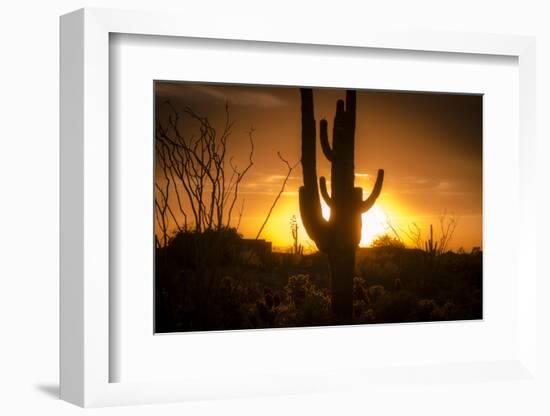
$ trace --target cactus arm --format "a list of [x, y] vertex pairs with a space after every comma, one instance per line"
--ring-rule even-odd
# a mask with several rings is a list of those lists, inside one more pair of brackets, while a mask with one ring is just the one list
[[380, 194], [382, 187], [384, 176], [384, 170], [379, 169], [377, 175], [376, 181], [372, 191], [369, 197], [364, 201], [362, 201], [360, 208], [361, 212], [365, 212], [369, 210], [373, 205]]
[[332, 207], [332, 200], [330, 196], [329, 195], [327, 188], [326, 181], [325, 177], [320, 177], [320, 191], [323, 198], [326, 203], [329, 207]]
[[301, 218], [307, 233], [321, 251], [326, 251], [327, 247], [328, 222], [322, 217], [322, 211], [317, 182], [316, 161], [316, 134], [313, 101], [313, 93], [311, 89], [300, 89], [301, 97], [302, 136], [301, 159], [304, 186], [300, 187], [299, 192], [299, 202]]
[[316, 156], [316, 134], [313, 103], [313, 93], [311, 89], [301, 89], [301, 102], [302, 133], [301, 156], [301, 160], [304, 186], [312, 191], [317, 189]]
[[299, 201], [300, 213], [304, 227], [308, 235], [315, 243], [320, 251], [326, 252], [328, 248], [328, 223], [322, 216], [322, 212], [319, 198], [317, 190], [313, 196], [306, 187], [303, 186], [299, 188]]
[[330, 161], [332, 161], [333, 152], [330, 145], [328, 137], [328, 131], [327, 122], [324, 118], [320, 123], [320, 136], [321, 146], [324, 154], [326, 158]]

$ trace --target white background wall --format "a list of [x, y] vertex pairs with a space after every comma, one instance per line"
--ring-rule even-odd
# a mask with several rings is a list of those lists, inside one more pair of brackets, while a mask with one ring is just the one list
[[[549, 198], [550, 77], [550, 13], [545, 9], [546, 1], [464, 0], [456, 2], [437, 0], [369, 1], [355, 2], [342, 0], [306, 2], [290, 1], [246, 1], [90, 0], [86, 2], [62, 0], [40, 1], [4, 1], [0, 9], [0, 182], [2, 191], [0, 209], [0, 414], [73, 414], [82, 410], [56, 399], [58, 382], [58, 63], [58, 16], [83, 6], [147, 9], [177, 10], [192, 14], [211, 25], [213, 15], [235, 21], [236, 28], [269, 20], [280, 21], [282, 30], [289, 25], [337, 27], [341, 25], [367, 26], [370, 22], [385, 22], [390, 27], [414, 27], [444, 30], [536, 35], [538, 44], [538, 111], [540, 200], [539, 207], [539, 266], [550, 280], [550, 268], [544, 263], [547, 249]], [[287, 414], [342, 414], [354, 412], [369, 414], [484, 414], [549, 414], [549, 405], [541, 400], [542, 392], [503, 383], [481, 393], [474, 387], [463, 385], [433, 387], [439, 393], [427, 395], [422, 388], [399, 392], [390, 387], [384, 397], [370, 397], [367, 390], [362, 398], [341, 392], [330, 395], [251, 399], [95, 410], [100, 414], [246, 414], [264, 415]], [[549, 351], [549, 335], [541, 331], [542, 345]], [[543, 280], [538, 289], [540, 293], [549, 293], [550, 285]], [[540, 312], [548, 317], [549, 307], [541, 303]]]

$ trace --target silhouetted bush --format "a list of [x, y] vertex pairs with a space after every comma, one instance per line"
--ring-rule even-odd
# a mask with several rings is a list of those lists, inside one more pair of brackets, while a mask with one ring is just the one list
[[[322, 254], [298, 255], [294, 253], [264, 253], [260, 244], [243, 244], [241, 238], [233, 229], [201, 233], [182, 233], [175, 235], [167, 246], [156, 251], [155, 321], [157, 332], [333, 325], [335, 321], [332, 314], [327, 258]], [[391, 244], [357, 250], [353, 295], [353, 324], [478, 319], [482, 318], [482, 252], [478, 250], [461, 254], [449, 252], [428, 260], [425, 251], [405, 248]], [[248, 249], [257, 254], [254, 261], [249, 261]]]

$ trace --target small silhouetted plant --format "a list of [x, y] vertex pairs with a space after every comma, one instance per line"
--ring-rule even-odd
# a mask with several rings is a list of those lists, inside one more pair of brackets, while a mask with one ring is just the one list
[[402, 283], [400, 278], [396, 278], [394, 282], [394, 290], [396, 291], [400, 291], [402, 288]]
[[438, 242], [434, 242], [433, 237], [433, 227], [434, 226], [430, 225], [430, 236], [425, 242], [425, 252], [429, 255], [433, 257], [437, 255], [438, 253]]
[[293, 254], [302, 255], [303, 255], [303, 245], [299, 243], [299, 236], [298, 234], [299, 226], [295, 215], [292, 215], [290, 222], [291, 233], [293, 242], [292, 250]]
[[429, 238], [425, 241], [424, 250], [432, 257], [443, 254], [447, 252], [449, 243], [452, 239], [453, 235], [458, 223], [456, 216], [447, 216], [445, 213], [440, 216], [440, 237], [438, 241], [434, 241], [433, 225], [430, 224], [430, 229]]
[[446, 210], [439, 218], [439, 239], [434, 237], [433, 225], [430, 223], [429, 237], [423, 240], [421, 228], [415, 223], [409, 224], [407, 228], [399, 227], [394, 227], [388, 220], [388, 226], [394, 234], [397, 240], [404, 241], [403, 237], [414, 247], [422, 250], [434, 257], [438, 255], [446, 253], [455, 231], [458, 224], [458, 218], [453, 215], [447, 215]]

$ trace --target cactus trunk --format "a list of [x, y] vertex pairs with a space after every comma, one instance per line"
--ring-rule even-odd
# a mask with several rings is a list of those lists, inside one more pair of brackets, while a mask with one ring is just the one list
[[331, 300], [332, 310], [337, 323], [344, 324], [351, 323], [352, 317], [353, 295], [353, 282], [355, 263], [355, 247], [329, 250], [328, 254], [331, 277]]
[[[302, 135], [302, 164], [304, 185], [299, 190], [300, 211], [305, 230], [309, 236], [316, 244], [319, 250], [327, 254], [330, 264], [332, 309], [337, 323], [348, 323], [352, 322], [353, 282], [355, 263], [355, 253], [361, 237], [361, 215], [372, 206], [380, 194], [384, 174], [383, 170], [379, 170], [373, 191], [367, 199], [363, 200], [362, 189], [354, 186], [355, 123], [356, 119], [356, 91], [346, 91], [346, 102], [338, 99], [334, 121], [332, 145], [329, 141], [326, 120], [320, 121], [320, 140], [324, 155], [331, 163], [331, 194], [329, 195], [325, 177], [320, 177], [318, 186], [316, 167], [316, 123], [314, 117], [313, 94], [312, 89], [301, 89]], [[319, 186], [321, 195], [330, 209], [330, 217], [328, 221], [323, 218], [319, 193]]]

